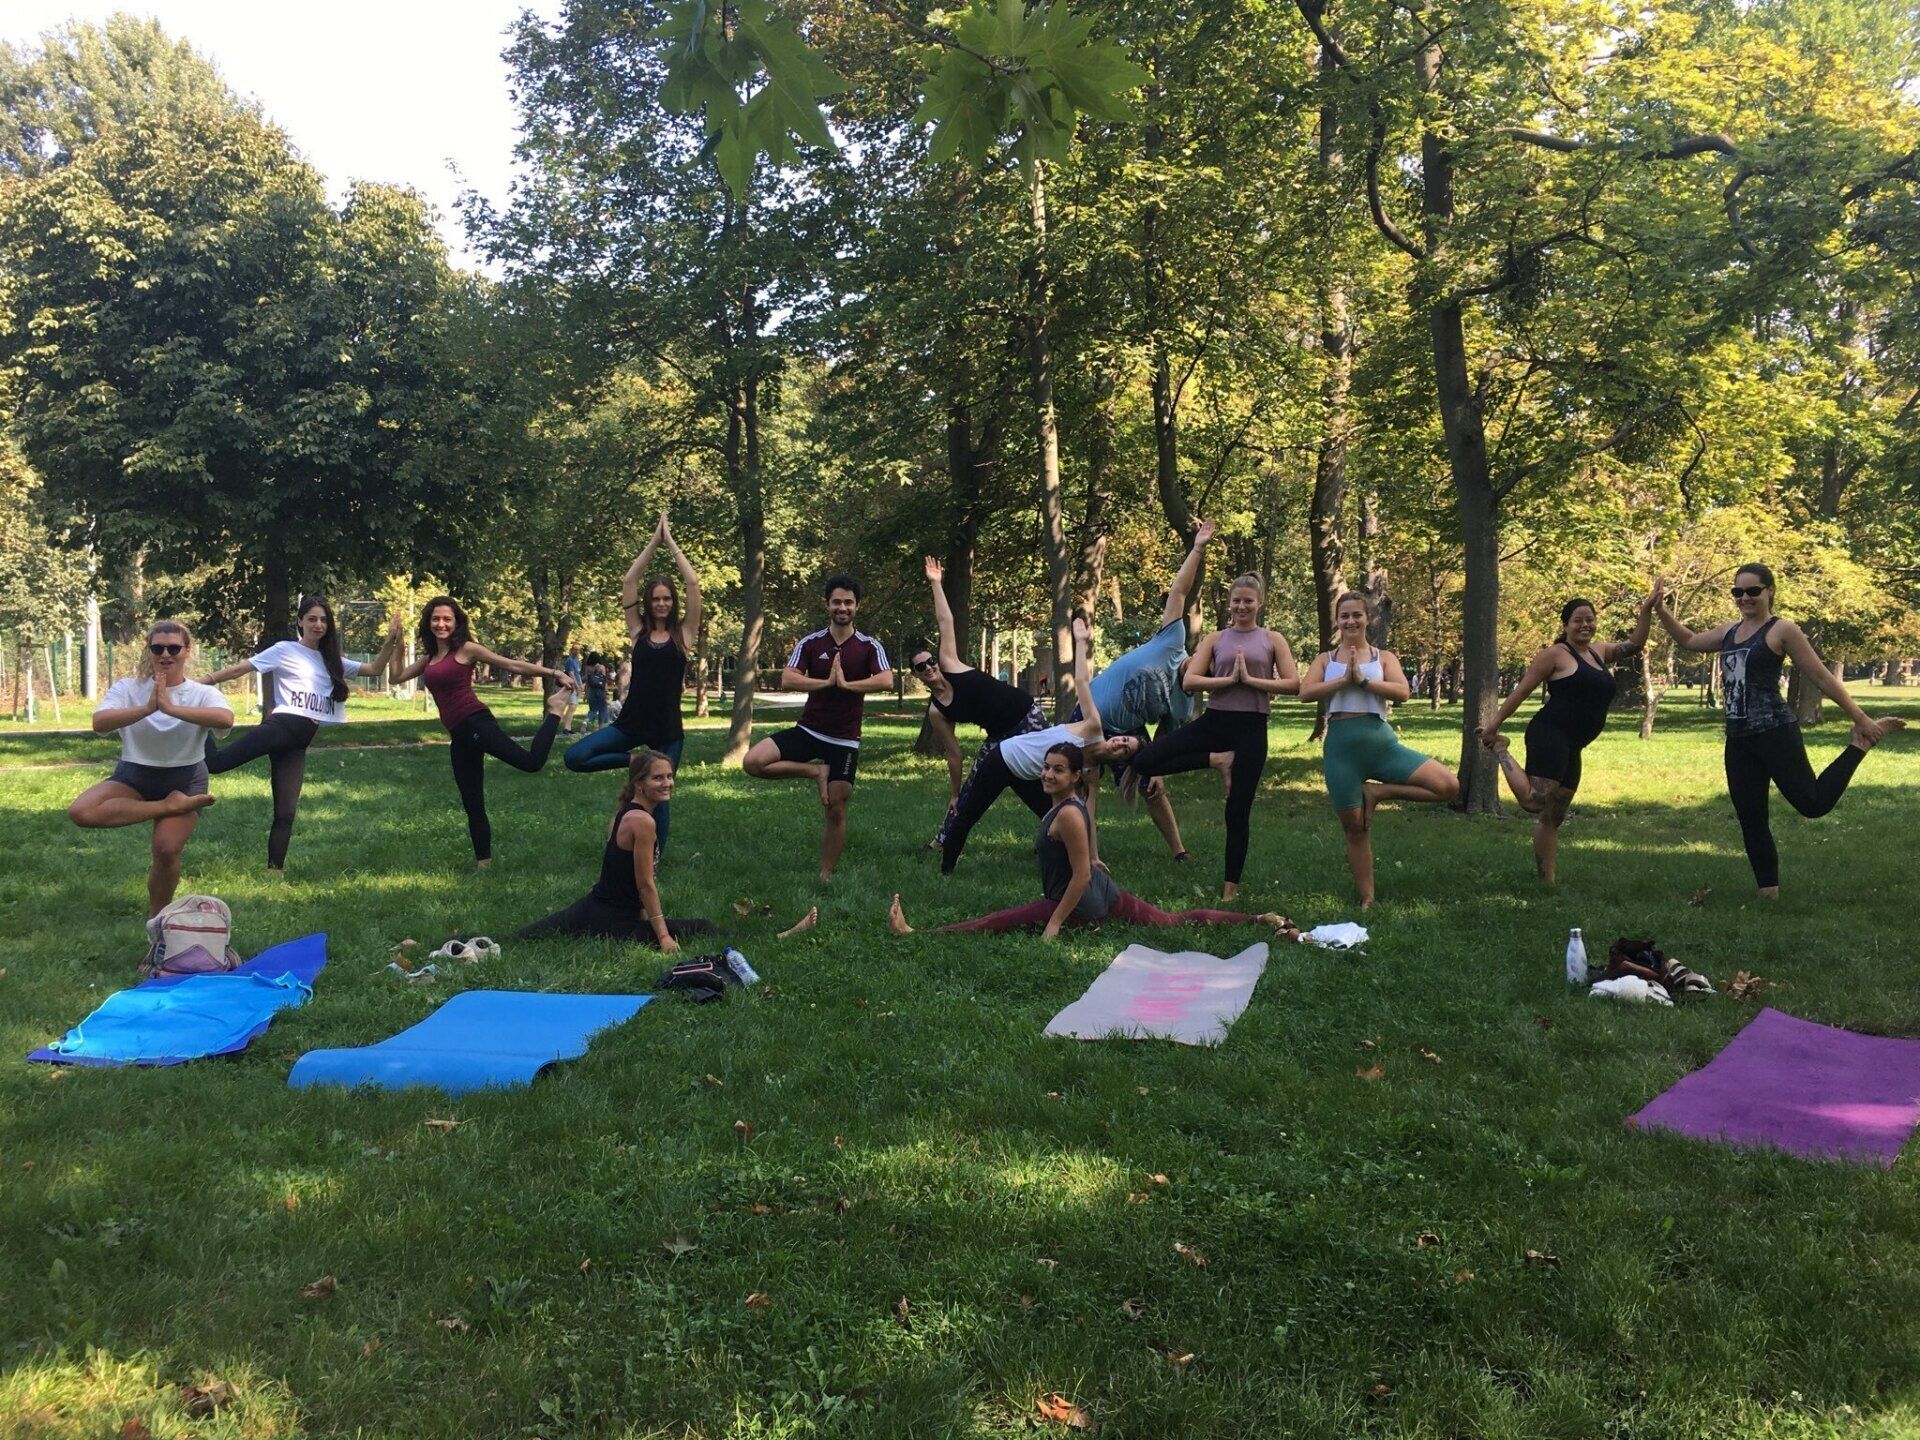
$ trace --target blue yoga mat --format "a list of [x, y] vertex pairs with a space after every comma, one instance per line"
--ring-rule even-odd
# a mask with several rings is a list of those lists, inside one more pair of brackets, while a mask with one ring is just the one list
[[330, 1085], [388, 1087], [433, 1086], [451, 1096], [486, 1088], [526, 1085], [551, 1065], [583, 1055], [596, 1032], [625, 1022], [649, 1002], [652, 996], [561, 994], [481, 990], [460, 993], [407, 1030], [370, 1046], [310, 1051], [296, 1062], [287, 1081], [293, 1089]]
[[322, 933], [283, 943], [227, 973], [157, 978], [112, 995], [61, 1040], [29, 1054], [29, 1061], [100, 1066], [128, 1065], [163, 1066], [240, 1051], [267, 1028], [278, 1011], [305, 1003], [326, 960], [326, 935]]

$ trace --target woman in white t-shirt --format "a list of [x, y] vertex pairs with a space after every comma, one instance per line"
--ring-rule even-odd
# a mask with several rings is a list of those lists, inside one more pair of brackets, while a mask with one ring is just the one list
[[277, 878], [283, 872], [304, 779], [306, 751], [321, 725], [343, 723], [348, 689], [345, 679], [365, 669], [384, 672], [402, 638], [397, 615], [378, 655], [366, 666], [342, 656], [335, 617], [326, 599], [315, 596], [301, 599], [297, 612], [297, 640], [281, 640], [256, 655], [203, 677], [213, 686], [256, 672], [270, 677], [269, 709], [261, 722], [223, 747], [207, 743], [206, 760], [209, 774], [221, 774], [265, 756], [269, 757], [273, 812], [268, 841], [268, 871]]
[[233, 724], [233, 714], [222, 694], [208, 685], [184, 678], [194, 642], [186, 624], [162, 619], [149, 628], [146, 651], [135, 676], [112, 684], [91, 718], [95, 734], [119, 733], [122, 758], [109, 778], [90, 787], [70, 805], [69, 817], [85, 828], [113, 828], [153, 822], [152, 857], [148, 882], [151, 915], [171, 902], [179, 881], [183, 847], [197, 825], [199, 811], [212, 803], [203, 754], [209, 732], [225, 733]]

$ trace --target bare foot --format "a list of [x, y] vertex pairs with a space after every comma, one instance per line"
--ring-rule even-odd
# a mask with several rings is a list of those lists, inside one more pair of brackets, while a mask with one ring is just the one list
[[1209, 766], [1220, 773], [1223, 784], [1223, 798], [1231, 797], [1232, 790], [1233, 754], [1229, 752], [1211, 752], [1209, 756]]
[[1864, 751], [1869, 751], [1890, 734], [1905, 727], [1905, 721], [1898, 717], [1883, 717], [1872, 721], [1870, 725], [1853, 727], [1850, 743]]
[[1372, 782], [1363, 782], [1363, 816], [1366, 827], [1370, 830], [1378, 800], [1376, 789]]
[[1275, 912], [1266, 912], [1254, 917], [1258, 922], [1271, 926], [1282, 939], [1291, 942], [1297, 942], [1302, 937], [1298, 928], [1290, 919]]
[[787, 929], [779, 932], [776, 938], [787, 939], [811, 930], [818, 922], [818, 906], [809, 909], [805, 916], [795, 924]]
[[1375, 902], [1374, 897], [1370, 895], [1360, 897], [1359, 908], [1363, 911], [1370, 910]]
[[568, 705], [569, 693], [563, 689], [559, 689], [547, 697], [545, 707], [549, 714], [558, 717], [563, 715]]
[[483, 870], [490, 869], [492, 864], [491, 858], [485, 859], [476, 859], [475, 864], [476, 869]]
[[216, 803], [215, 797], [210, 794], [192, 796], [176, 791], [166, 796], [163, 803], [167, 815], [182, 815], [192, 813], [209, 807]]
[[829, 804], [829, 774], [828, 767], [824, 764], [818, 764], [813, 767], [820, 802], [824, 809]]
[[905, 918], [899, 895], [896, 893], [892, 898], [888, 916], [888, 925], [891, 932], [897, 935], [904, 935], [914, 933], [913, 929]]
[[1223, 883], [1222, 899], [1231, 901], [1236, 897], [1238, 889], [1238, 882], [1228, 881]]

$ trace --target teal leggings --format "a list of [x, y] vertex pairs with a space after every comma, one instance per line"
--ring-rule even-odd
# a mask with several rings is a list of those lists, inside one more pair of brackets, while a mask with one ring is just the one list
[[1327, 791], [1336, 810], [1359, 809], [1364, 803], [1363, 785], [1368, 779], [1391, 783], [1404, 783], [1430, 758], [1404, 745], [1384, 717], [1367, 714], [1345, 719], [1329, 718], [1323, 752], [1323, 769]]

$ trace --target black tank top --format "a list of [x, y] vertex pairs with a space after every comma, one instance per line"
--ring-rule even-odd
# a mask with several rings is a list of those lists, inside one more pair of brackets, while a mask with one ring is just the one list
[[638, 914], [641, 909], [641, 901], [633, 866], [633, 852], [620, 847], [617, 839], [621, 824], [631, 812], [642, 807], [629, 802], [617, 812], [603, 849], [601, 872], [590, 893], [592, 897], [607, 905]]
[[628, 736], [651, 745], [665, 745], [683, 739], [684, 731], [680, 705], [687, 663], [676, 635], [661, 643], [654, 643], [644, 629], [634, 642], [628, 691], [615, 723]]
[[961, 672], [942, 672], [953, 688], [952, 701], [943, 703], [936, 699], [932, 704], [953, 725], [971, 723], [979, 726], [992, 741], [1021, 732], [1035, 702], [1027, 693], [978, 669], [969, 669]]
[[1610, 671], [1586, 660], [1572, 645], [1562, 641], [1563, 645], [1574, 658], [1576, 667], [1569, 675], [1547, 681], [1547, 699], [1540, 712], [1540, 719], [1563, 730], [1579, 747], [1588, 744], [1601, 733], [1617, 689], [1617, 681]]
[[1720, 653], [1725, 723], [1727, 735], [1751, 735], [1795, 723], [1794, 713], [1778, 692], [1784, 657], [1770, 650], [1764, 639], [1778, 617], [1770, 617], [1745, 640], [1736, 643], [1728, 631]]
[[[1042, 819], [1036, 839], [1035, 850], [1045, 899], [1057, 901], [1064, 896], [1072, 881], [1072, 866], [1065, 842], [1053, 838], [1050, 832], [1054, 819], [1067, 807], [1077, 808], [1091, 835], [1091, 825], [1084, 802], [1076, 797], [1060, 802]], [[1074, 918], [1087, 921], [1103, 918], [1110, 911], [1117, 888], [1109, 875], [1096, 867], [1092, 870], [1087, 888], [1072, 914]]]

